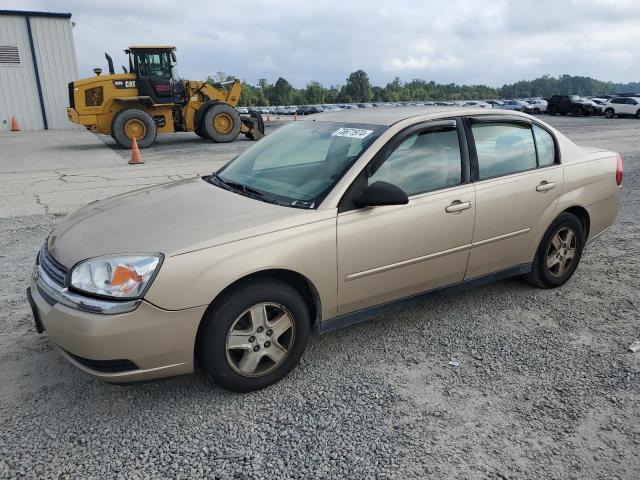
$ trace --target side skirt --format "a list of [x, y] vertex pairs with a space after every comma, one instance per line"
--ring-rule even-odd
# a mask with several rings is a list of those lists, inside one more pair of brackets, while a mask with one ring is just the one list
[[447, 294], [459, 292], [494, 282], [499, 280], [530, 273], [532, 268], [532, 264], [524, 264], [459, 282], [434, 289], [425, 292], [395, 300], [332, 318], [323, 322], [317, 322], [315, 327], [316, 333], [323, 334], [358, 323], [363, 322], [375, 317], [388, 313], [395, 312], [412, 304], [420, 302], [440, 294]]

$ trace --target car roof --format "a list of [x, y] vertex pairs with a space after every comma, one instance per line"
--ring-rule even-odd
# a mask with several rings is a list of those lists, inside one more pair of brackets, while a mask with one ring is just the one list
[[471, 115], [505, 113], [511, 115], [515, 113], [511, 111], [501, 111], [497, 109], [463, 108], [456, 106], [407, 106], [403, 107], [380, 107], [361, 109], [363, 108], [325, 112], [309, 117], [305, 117], [302, 121], [319, 121], [353, 123], [388, 126], [409, 118], [428, 115], [434, 119], [441, 118], [454, 117], [464, 115]]

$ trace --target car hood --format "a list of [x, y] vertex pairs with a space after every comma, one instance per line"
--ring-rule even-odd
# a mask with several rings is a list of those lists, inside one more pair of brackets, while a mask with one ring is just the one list
[[186, 180], [143, 189], [89, 204], [63, 219], [50, 235], [48, 246], [50, 252], [57, 261], [69, 268], [82, 260], [100, 255], [130, 253], [160, 253], [170, 256], [234, 241], [323, 219], [332, 213], [278, 206], [243, 196], [210, 184], [200, 178]]

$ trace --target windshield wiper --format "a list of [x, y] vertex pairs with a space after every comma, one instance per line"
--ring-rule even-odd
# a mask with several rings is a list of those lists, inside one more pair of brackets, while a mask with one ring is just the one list
[[217, 184], [230, 191], [238, 192], [247, 196], [253, 197], [257, 197], [261, 200], [271, 203], [274, 203], [266, 199], [264, 194], [258, 190], [254, 188], [244, 184], [237, 182], [222, 179], [217, 173], [213, 173], [209, 178], [209, 180], [214, 180]]

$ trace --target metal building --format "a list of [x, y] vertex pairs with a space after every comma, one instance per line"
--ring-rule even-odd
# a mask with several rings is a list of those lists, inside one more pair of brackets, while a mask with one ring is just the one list
[[77, 79], [77, 65], [72, 33], [71, 13], [64, 13], [0, 10], [0, 131], [10, 130], [12, 116], [16, 117], [21, 130], [59, 129], [75, 128], [73, 124], [68, 121], [66, 111], [68, 104], [68, 83]]

